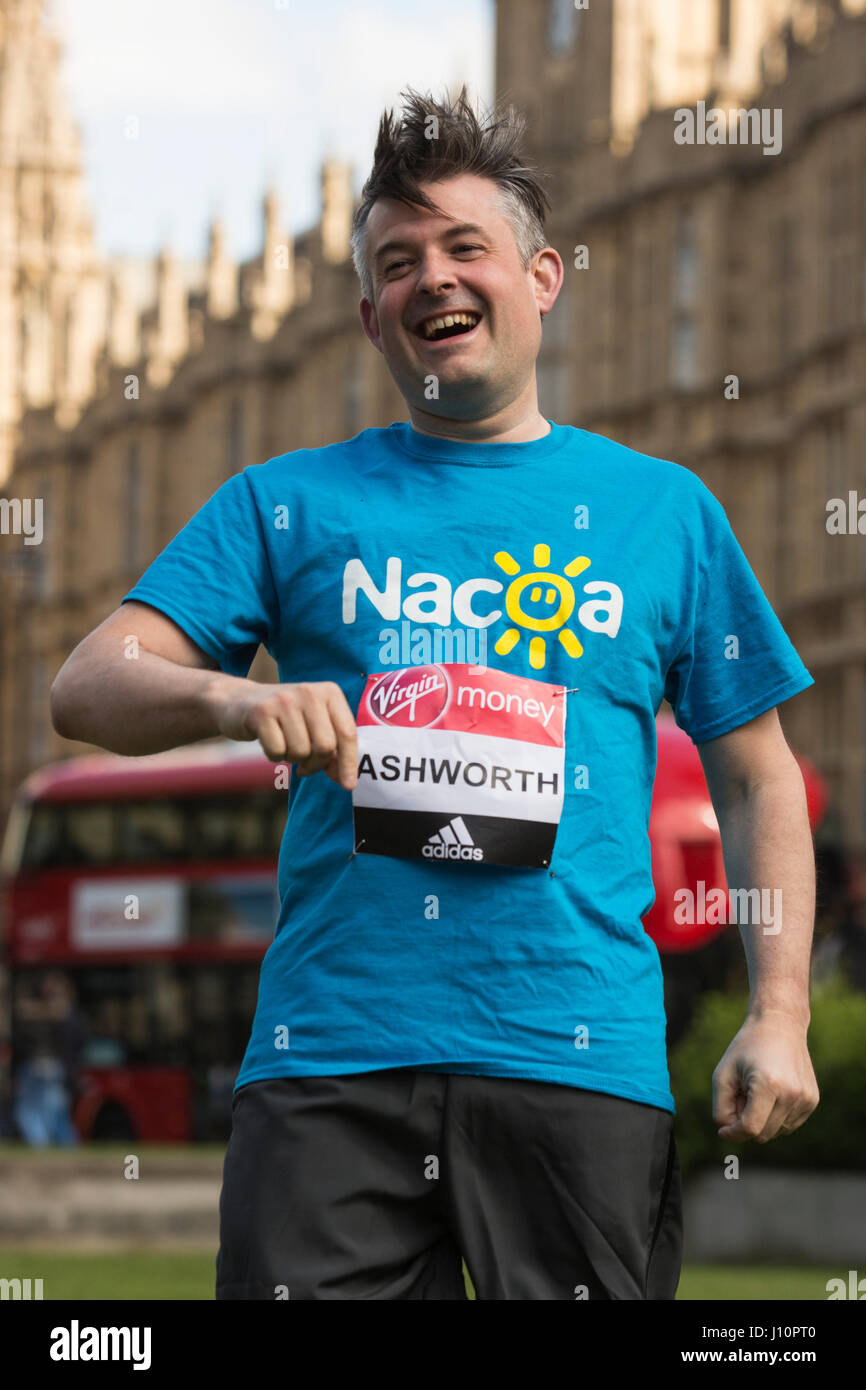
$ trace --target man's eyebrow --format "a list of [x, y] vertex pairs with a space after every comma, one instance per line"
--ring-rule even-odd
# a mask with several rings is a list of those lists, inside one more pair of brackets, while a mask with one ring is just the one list
[[[451, 226], [439, 236], [440, 241], [456, 235], [478, 235], [486, 237], [488, 235], [484, 228], [476, 224], [465, 223]], [[373, 259], [378, 261], [388, 254], [396, 250], [407, 249], [412, 247], [414, 243], [406, 239], [392, 239], [382, 245], [376, 252]]]

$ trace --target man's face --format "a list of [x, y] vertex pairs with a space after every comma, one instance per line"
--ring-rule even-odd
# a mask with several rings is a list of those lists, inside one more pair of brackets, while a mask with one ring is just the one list
[[[361, 299], [361, 320], [368, 338], [382, 352], [396, 384], [409, 405], [432, 414], [469, 419], [492, 414], [515, 400], [533, 379], [541, 338], [541, 312], [547, 312], [555, 300], [562, 278], [562, 262], [552, 247], [536, 254], [526, 269], [521, 262], [512, 227], [501, 208], [499, 189], [491, 180], [472, 173], [422, 186], [444, 215], [386, 198], [375, 203], [368, 218], [368, 254], [376, 304]], [[462, 312], [474, 316], [471, 329], [458, 322], [430, 337], [425, 327], [435, 319]], [[431, 375], [438, 381], [438, 399], [429, 397], [426, 391]]]

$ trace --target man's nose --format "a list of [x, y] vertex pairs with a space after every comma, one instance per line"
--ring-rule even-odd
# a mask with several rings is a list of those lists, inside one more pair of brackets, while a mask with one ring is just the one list
[[431, 252], [421, 261], [417, 286], [418, 290], [433, 294], [452, 288], [456, 283], [453, 267], [449, 264], [448, 259], [437, 253]]

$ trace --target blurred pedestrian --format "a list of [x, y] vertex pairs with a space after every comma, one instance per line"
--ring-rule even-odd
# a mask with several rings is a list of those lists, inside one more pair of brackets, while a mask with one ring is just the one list
[[14, 1080], [14, 1119], [24, 1141], [32, 1147], [44, 1147], [54, 1144], [71, 1148], [81, 1141], [70, 1114], [75, 1090], [75, 1067], [82, 1040], [83, 1031], [70, 982], [61, 971], [48, 972], [36, 986], [21, 982], [16, 993], [14, 1009], [15, 1051], [19, 1061]]

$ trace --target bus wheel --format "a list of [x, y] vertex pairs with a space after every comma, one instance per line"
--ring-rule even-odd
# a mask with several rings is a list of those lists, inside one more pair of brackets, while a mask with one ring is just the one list
[[90, 1136], [92, 1140], [105, 1142], [134, 1140], [136, 1136], [135, 1129], [127, 1112], [119, 1103], [114, 1102], [103, 1105], [94, 1120]]

